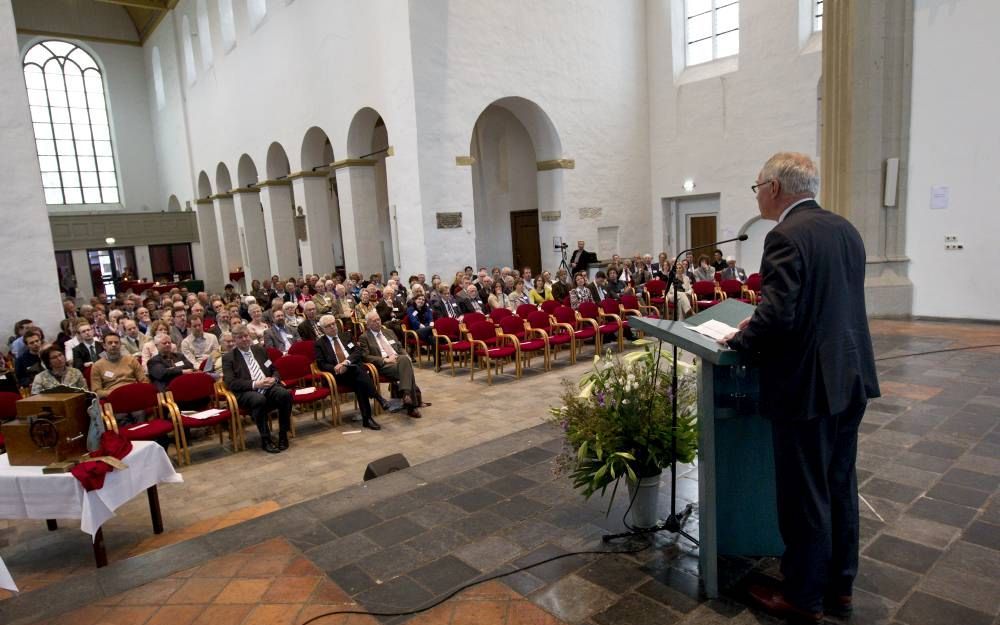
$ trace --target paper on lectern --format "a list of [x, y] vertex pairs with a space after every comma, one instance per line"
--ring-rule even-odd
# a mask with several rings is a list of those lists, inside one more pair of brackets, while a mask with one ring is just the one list
[[686, 327], [698, 333], [713, 339], [714, 340], [719, 340], [732, 333], [738, 332], [738, 329], [728, 325], [720, 321], [712, 319], [696, 326], [689, 325], [685, 324]]

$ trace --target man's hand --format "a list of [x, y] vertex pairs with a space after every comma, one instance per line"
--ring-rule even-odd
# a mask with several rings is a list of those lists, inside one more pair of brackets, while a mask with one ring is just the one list
[[347, 368], [347, 364], [345, 363], [338, 363], [335, 367], [335, 374], [339, 375], [344, 373], [345, 372]]
[[741, 331], [746, 329], [750, 322], [752, 318], [752, 315], [743, 320], [739, 323], [738, 328]]
[[[733, 332], [728, 334], [722, 338], [717, 340], [717, 343], [723, 346], [728, 347], [728, 341], [730, 340], [738, 334], [738, 332]], [[741, 326], [743, 325], [741, 321]]]
[[394, 364], [396, 363], [398, 359], [398, 355], [397, 354], [393, 354], [388, 356], [383, 360], [388, 364]]

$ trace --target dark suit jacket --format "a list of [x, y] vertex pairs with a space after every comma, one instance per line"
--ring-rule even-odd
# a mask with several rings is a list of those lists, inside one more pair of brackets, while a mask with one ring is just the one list
[[[244, 392], [253, 391], [253, 379], [246, 363], [238, 348], [233, 349], [222, 356], [223, 378], [226, 388], [235, 394], [239, 394]], [[273, 377], [280, 383], [280, 376], [270, 362], [264, 347], [260, 345], [252, 345], [250, 349], [265, 377]]]
[[733, 270], [728, 267], [722, 271], [722, 280], [738, 280], [741, 282], [746, 282], [747, 278], [746, 274], [743, 268], [737, 267]]
[[[286, 351], [282, 345], [274, 325], [272, 326], [264, 332], [263, 338], [264, 346], [276, 349], [280, 351]], [[286, 329], [288, 334], [289, 347], [298, 340], [297, 332], [286, 325]]]
[[[592, 298], [594, 302], [599, 304], [602, 300], [598, 295], [597, 285], [592, 281], [588, 286], [588, 288], [591, 292]], [[613, 299], [617, 297], [616, 293], [611, 290], [607, 281], [602, 288], [604, 293], [604, 299]]]
[[[156, 385], [160, 391], [165, 391], [170, 382], [176, 377], [183, 374], [183, 370], [188, 369], [194, 369], [193, 364], [185, 357], [179, 353], [172, 353], [166, 359], [158, 353], [147, 362], [148, 376], [151, 382]], [[182, 366], [176, 366], [177, 361], [183, 363]]]
[[732, 348], [756, 353], [760, 359], [760, 401], [763, 414], [775, 419], [794, 420], [824, 417], [839, 413], [880, 395], [863, 293], [856, 285], [865, 273], [866, 254], [860, 234], [846, 219], [820, 208], [816, 202], [809, 201], [794, 208], [766, 237], [761, 268], [762, 298], [747, 327], [729, 342]]
[[[78, 370], [83, 371], [85, 364], [96, 361], [96, 359], [91, 357], [90, 352], [85, 344], [80, 343], [74, 347], [72, 352], [73, 358], [72, 366]], [[94, 345], [98, 358], [103, 350], [103, 348], [99, 343], [95, 341]]]
[[459, 300], [459, 308], [461, 313], [463, 314], [471, 312], [478, 312], [486, 314], [488, 307], [483, 304], [481, 300], [477, 297], [474, 301], [479, 304], [479, 309], [477, 310], [473, 302], [473, 298], [466, 297]]
[[578, 249], [573, 252], [569, 265], [572, 273], [574, 274], [579, 271], [584, 271], [588, 269], [591, 263], [597, 262], [597, 256], [595, 253]]
[[[385, 364], [381, 354], [381, 350], [371, 331], [366, 330], [358, 340], [360, 354], [364, 362], [372, 363], [380, 370]], [[402, 343], [398, 340], [396, 336], [390, 329], [383, 327], [382, 333], [396, 352], [401, 355], [405, 353]]]
[[[327, 337], [324, 335], [319, 337], [314, 341], [317, 365], [320, 370], [333, 374], [338, 363], [335, 351], [331, 345]], [[352, 343], [351, 339], [345, 336], [340, 336], [340, 340], [348, 356], [348, 362], [355, 365], [361, 362], [363, 358], [359, 345]]]
[[435, 301], [431, 308], [435, 319], [442, 317], [452, 316], [456, 318], [462, 314], [459, 302], [454, 300], [454, 298], [450, 299], [453, 313], [452, 315], [448, 315], [448, 310], [443, 297]]

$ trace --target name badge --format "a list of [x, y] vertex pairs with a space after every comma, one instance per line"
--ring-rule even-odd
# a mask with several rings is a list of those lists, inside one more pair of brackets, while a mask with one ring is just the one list
[[177, 361], [174, 366], [177, 367], [183, 367], [185, 363], [182, 361]]
[[393, 339], [388, 341], [390, 345], [396, 344], [396, 340]]
[[114, 377], [114, 372], [110, 371], [105, 371], [103, 375], [105, 376], [103, 377], [110, 379]]
[[394, 307], [391, 309], [395, 312], [398, 312], [399, 310], [399, 308], [398, 307]]
[[348, 349], [352, 349], [354, 346], [354, 344], [352, 343], [348, 343], [347, 346]]
[[264, 366], [266, 367], [270, 367], [272, 364], [271, 360], [269, 359], [264, 362]]

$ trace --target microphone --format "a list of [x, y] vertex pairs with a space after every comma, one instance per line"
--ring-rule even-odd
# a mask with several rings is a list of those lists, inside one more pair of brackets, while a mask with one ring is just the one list
[[[677, 277], [676, 272], [677, 264], [682, 256], [688, 252], [696, 250], [714, 247], [726, 243], [740, 241], [745, 241], [749, 238], [747, 234], [742, 234], [737, 237], [719, 241], [683, 250], [675, 257], [675, 260], [670, 269], [670, 273], [666, 284], [671, 285]], [[675, 286], [674, 293], [674, 309], [676, 315], [677, 307], [677, 289]]]

